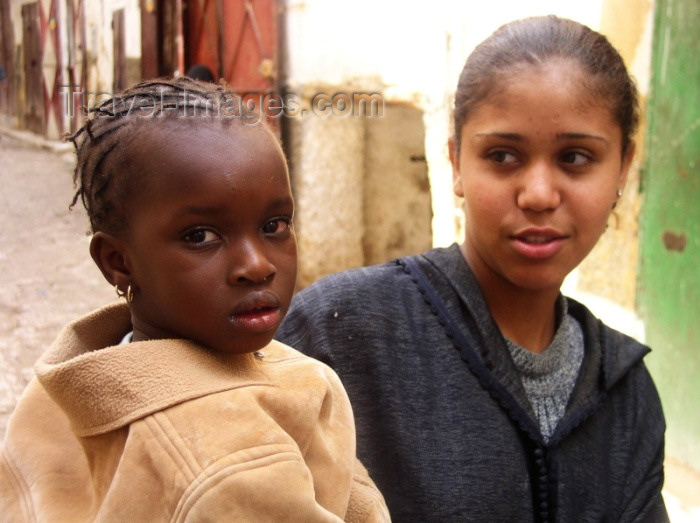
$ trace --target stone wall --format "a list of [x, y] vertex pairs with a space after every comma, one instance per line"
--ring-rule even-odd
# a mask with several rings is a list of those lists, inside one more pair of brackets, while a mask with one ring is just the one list
[[422, 111], [406, 104], [384, 103], [381, 116], [321, 116], [309, 114], [305, 117], [285, 120], [290, 129], [285, 134], [296, 204], [296, 224], [299, 247], [299, 287], [303, 287], [326, 275], [339, 271], [387, 261], [405, 254], [421, 252], [431, 247], [431, 205], [425, 153]]

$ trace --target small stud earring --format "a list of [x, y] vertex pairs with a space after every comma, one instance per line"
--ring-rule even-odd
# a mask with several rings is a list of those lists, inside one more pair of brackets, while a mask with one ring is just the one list
[[618, 188], [616, 193], [618, 197], [621, 197], [623, 194], [623, 190], [620, 188]]

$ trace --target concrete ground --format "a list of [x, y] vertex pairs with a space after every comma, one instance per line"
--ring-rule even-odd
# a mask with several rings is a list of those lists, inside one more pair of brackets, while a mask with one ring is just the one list
[[42, 149], [0, 133], [0, 272], [0, 440], [4, 437], [7, 420], [20, 394], [32, 375], [32, 366], [42, 352], [53, 340], [63, 325], [103, 304], [116, 299], [114, 292], [98, 271], [88, 252], [89, 237], [87, 233], [89, 226], [84, 210], [79, 205], [69, 212], [68, 208], [74, 192], [72, 182], [73, 156], [69, 148], [62, 153]]
[[[113, 290], [97, 270], [88, 253], [89, 238], [87, 217], [79, 204], [70, 212], [68, 207], [73, 195], [72, 172], [74, 163], [72, 147], [43, 141], [31, 135], [8, 130], [0, 125], [0, 265], [0, 442], [4, 437], [7, 421], [20, 394], [32, 376], [32, 365], [66, 323], [116, 298]], [[696, 472], [669, 458], [666, 465], [666, 489], [664, 493], [672, 522], [682, 523], [700, 520], [700, 478]]]

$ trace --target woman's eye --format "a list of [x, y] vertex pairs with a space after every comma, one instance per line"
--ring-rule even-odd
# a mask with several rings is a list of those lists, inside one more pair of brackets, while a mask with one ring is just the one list
[[562, 154], [560, 158], [562, 162], [568, 165], [575, 166], [581, 166], [585, 165], [591, 161], [590, 156], [580, 152], [573, 151]]
[[218, 240], [219, 236], [212, 231], [205, 229], [195, 229], [190, 231], [183, 236], [184, 241], [188, 243], [195, 244], [203, 244], [211, 242]]
[[291, 223], [291, 219], [285, 218], [276, 218], [265, 222], [262, 227], [262, 232], [265, 234], [279, 234], [286, 231], [290, 227]]
[[516, 162], [517, 158], [514, 154], [507, 151], [503, 151], [497, 150], [498, 151], [493, 151], [488, 154], [488, 158], [492, 161], [498, 164], [511, 164]]

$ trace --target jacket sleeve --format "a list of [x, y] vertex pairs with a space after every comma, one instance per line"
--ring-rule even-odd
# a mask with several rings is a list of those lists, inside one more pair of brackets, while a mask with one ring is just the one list
[[645, 366], [641, 362], [633, 372], [637, 373], [639, 398], [637, 417], [639, 423], [635, 432], [637, 438], [630, 443], [634, 450], [633, 468], [629, 471], [626, 498], [627, 502], [619, 521], [624, 522], [644, 522], [657, 523], [670, 521], [667, 512], [662, 495], [662, 490], [664, 479], [664, 442], [665, 422], [660, 399], [652, 379]]
[[670, 521], [664, 502], [661, 491], [663, 483], [663, 442], [661, 447], [642, 483], [634, 493], [632, 499], [627, 508], [620, 521], [627, 522], [638, 522], [661, 523]]
[[375, 522], [389, 521], [384, 500], [364, 469], [355, 458], [355, 435], [352, 411], [347, 395], [337, 375], [328, 367], [304, 357], [304, 372], [298, 370], [292, 396], [305, 397], [314, 421], [300, 424], [300, 409], [281, 408], [274, 395], [264, 394], [263, 411], [278, 423], [284, 434], [292, 435], [292, 439], [282, 438], [275, 444], [260, 444], [234, 453], [220, 460], [215, 469], [208, 468], [205, 475], [193, 482], [183, 496], [175, 520], [279, 521], [320, 522], [332, 521]]
[[231, 521], [254, 522], [258, 521], [313, 522], [338, 522], [342, 520], [319, 504], [315, 499], [313, 481], [311, 475], [298, 452], [279, 452], [243, 463], [233, 463], [228, 467], [221, 468], [218, 472], [197, 485], [184, 497], [172, 519], [174, 521]]
[[348, 509], [346, 514], [345, 521], [355, 523], [377, 523], [390, 522], [391, 519], [383, 497], [370, 477], [367, 471], [360, 461], [356, 459], [355, 469], [349, 503]]
[[[337, 294], [347, 295], [352, 286], [337, 288], [327, 280], [309, 287], [296, 296], [282, 326], [277, 333], [275, 338], [324, 363], [337, 371], [338, 362], [334, 357], [334, 350], [343, 350], [334, 339], [334, 330], [329, 327], [337, 315], [337, 308], [334, 304]], [[390, 517], [384, 498], [358, 458], [355, 463], [348, 509], [344, 521], [369, 523], [390, 521]]]
[[242, 470], [222, 469], [220, 473], [198, 486], [177, 509], [172, 521], [240, 521], [245, 522], [270, 521], [306, 523], [311, 522], [328, 522], [379, 523], [390, 522], [389, 514], [383, 499], [359, 461], [353, 482], [348, 509], [343, 520], [323, 507], [315, 500], [313, 482], [307, 469], [297, 455], [292, 453], [285, 455], [280, 453], [255, 466]]
[[0, 521], [85, 521], [90, 520], [94, 503], [94, 491], [89, 484], [88, 467], [82, 449], [71, 431], [68, 419], [47, 393], [35, 377], [25, 389], [9, 422], [3, 445], [0, 449]]
[[16, 471], [16, 466], [11, 458], [4, 449], [0, 449], [0, 514], [12, 521], [29, 521], [31, 517], [29, 497], [25, 491], [26, 489]]

